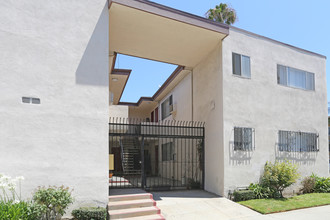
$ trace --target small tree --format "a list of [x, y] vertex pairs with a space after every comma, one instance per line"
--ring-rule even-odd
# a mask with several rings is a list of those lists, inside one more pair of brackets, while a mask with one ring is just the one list
[[223, 3], [219, 3], [221, 4], [215, 6], [215, 8], [211, 9], [209, 9], [206, 13], [206, 18], [207, 18], [211, 20], [226, 24], [231, 25], [237, 20], [236, 11], [232, 8], [228, 7], [228, 5]]
[[287, 161], [285, 162], [275, 162], [274, 164], [270, 162], [266, 162], [265, 166], [264, 167], [264, 172], [261, 178], [261, 184], [264, 186], [269, 187], [275, 190], [275, 192], [279, 193], [282, 198], [283, 196], [283, 190], [291, 185], [296, 182], [296, 181], [299, 177], [298, 169], [297, 165], [295, 165]]

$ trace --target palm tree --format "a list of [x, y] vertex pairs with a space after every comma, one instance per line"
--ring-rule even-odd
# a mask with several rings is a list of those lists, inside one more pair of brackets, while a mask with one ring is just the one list
[[233, 8], [228, 7], [227, 4], [220, 3], [219, 5], [216, 5], [214, 9], [209, 9], [206, 14], [206, 18], [210, 19], [211, 20], [230, 25], [234, 23], [237, 19], [236, 12]]

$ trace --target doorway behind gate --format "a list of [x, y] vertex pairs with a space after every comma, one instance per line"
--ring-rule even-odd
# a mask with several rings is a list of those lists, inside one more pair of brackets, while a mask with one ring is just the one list
[[110, 189], [119, 188], [141, 188], [147, 190], [166, 190], [192, 188], [204, 188], [204, 133], [205, 135], [204, 123], [198, 122], [169, 121], [151, 122], [135, 119], [110, 118], [109, 129], [109, 151], [114, 157], [114, 169], [110, 171], [111, 175], [109, 182]]

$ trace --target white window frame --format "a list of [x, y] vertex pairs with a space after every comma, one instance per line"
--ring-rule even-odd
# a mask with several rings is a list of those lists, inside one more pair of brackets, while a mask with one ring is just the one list
[[[295, 68], [280, 64], [277, 64], [277, 74], [276, 72], [277, 78], [277, 84], [280, 85], [288, 87], [293, 88], [299, 89], [307, 91], [315, 91], [315, 75], [314, 73], [303, 70], [296, 68]], [[305, 75], [305, 87], [297, 87], [299, 86], [290, 85], [289, 81], [289, 69], [292, 69], [303, 72]], [[279, 66], [284, 67], [286, 70], [286, 84], [282, 84], [280, 83], [279, 74]], [[307, 89], [307, 82], [308, 74], [312, 74], [313, 76], [313, 88], [311, 89]]]
[[[232, 52], [232, 75], [234, 76], [241, 77], [247, 79], [251, 79], [251, 60], [250, 56], [243, 55], [238, 53]], [[249, 59], [249, 75], [242, 75], [242, 71], [243, 67], [242, 57], [250, 58]], [[234, 54], [240, 56], [240, 73], [239, 75], [234, 73]]]

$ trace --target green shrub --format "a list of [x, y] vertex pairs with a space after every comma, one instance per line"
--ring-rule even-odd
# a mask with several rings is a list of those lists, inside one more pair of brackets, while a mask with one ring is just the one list
[[10, 201], [8, 202], [0, 201], [0, 219], [3, 220], [34, 220], [39, 219], [41, 215], [40, 209], [41, 208], [30, 202], [23, 202], [25, 201], [17, 202]]
[[81, 208], [73, 210], [72, 213], [71, 213], [74, 218], [78, 220], [105, 220], [107, 216], [107, 212], [105, 208], [97, 207], [81, 207]]
[[302, 182], [302, 189], [301, 187], [300, 191], [305, 194], [306, 193], [310, 193], [314, 192], [314, 191], [316, 180], [313, 176], [309, 176], [311, 177], [305, 177]]
[[248, 189], [253, 191], [255, 195], [256, 200], [257, 199], [270, 198], [274, 197], [275, 191], [269, 188], [270, 187], [263, 186], [258, 183], [254, 184], [252, 182], [248, 188]]
[[239, 191], [234, 191], [233, 195], [234, 197], [234, 201], [239, 202], [237, 201], [242, 201], [254, 199], [256, 198], [255, 195], [255, 193], [251, 190], [237, 190]]
[[49, 187], [47, 188], [43, 187], [39, 187], [35, 193], [34, 192], [33, 200], [34, 202], [42, 207], [41, 209], [43, 212], [43, 218], [48, 219], [46, 220], [55, 219], [64, 214], [65, 214], [65, 210], [72, 202], [73, 204], [73, 199], [68, 187], [64, 187], [64, 186], [59, 187], [53, 186], [54, 187]]
[[316, 179], [315, 180], [314, 190], [313, 191], [317, 193], [330, 193], [330, 177], [326, 178], [322, 177], [318, 177], [318, 176], [314, 174], [310, 177], [312, 178]]
[[298, 171], [298, 167], [295, 165], [291, 163], [286, 161], [287, 162], [275, 162], [273, 165], [271, 162], [267, 162], [264, 167], [264, 172], [261, 178], [261, 185], [264, 187], [269, 187], [273, 192], [274, 190], [274, 195], [272, 196], [276, 197], [277, 192], [282, 198], [283, 196], [283, 190], [289, 186], [296, 182], [296, 181], [299, 177]]

